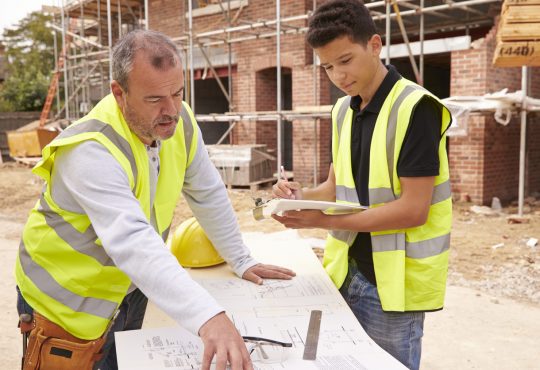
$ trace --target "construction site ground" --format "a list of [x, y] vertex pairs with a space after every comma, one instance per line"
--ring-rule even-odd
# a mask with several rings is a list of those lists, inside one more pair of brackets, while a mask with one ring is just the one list
[[[529, 196], [525, 207], [526, 223], [508, 223], [507, 216], [517, 212], [516, 206], [503, 208], [503, 214], [488, 216], [471, 212], [471, 203], [455, 203], [454, 208], [454, 220], [451, 245], [448, 289], [445, 310], [426, 315], [423, 346], [422, 369], [540, 369], [540, 356], [538, 350], [540, 339], [540, 245], [532, 246], [531, 238], [540, 239], [540, 199]], [[9, 162], [0, 165], [0, 305], [3, 318], [0, 323], [0, 347], [1, 369], [18, 369], [22, 349], [21, 338], [17, 328], [16, 297], [13, 269], [22, 229], [29, 211], [37, 199], [43, 182], [29, 171], [28, 167]], [[272, 220], [257, 222], [253, 220], [250, 210], [254, 203], [253, 198], [260, 197], [266, 199], [270, 197], [270, 191], [228, 190], [243, 232], [256, 231], [272, 232], [284, 230], [282, 226]], [[174, 226], [192, 214], [183, 201], [178, 205], [174, 221]], [[318, 229], [299, 232], [306, 237], [324, 238], [326, 234]]]

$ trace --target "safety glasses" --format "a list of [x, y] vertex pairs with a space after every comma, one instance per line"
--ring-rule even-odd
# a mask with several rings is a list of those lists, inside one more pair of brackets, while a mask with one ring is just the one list
[[266, 363], [281, 363], [285, 360], [287, 351], [284, 349], [292, 347], [292, 343], [282, 342], [270, 339], [250, 336], [243, 336], [242, 338], [246, 344], [252, 360], [253, 362]]

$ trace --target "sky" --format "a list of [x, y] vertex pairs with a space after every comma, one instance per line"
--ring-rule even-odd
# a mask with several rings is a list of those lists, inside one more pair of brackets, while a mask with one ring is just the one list
[[27, 15], [32, 12], [41, 10], [42, 5], [59, 5], [61, 2], [61, 0], [20, 0], [15, 2], [8, 6], [3, 6], [0, 12], [0, 36], [3, 34], [4, 28], [9, 27], [16, 24], [21, 20]]

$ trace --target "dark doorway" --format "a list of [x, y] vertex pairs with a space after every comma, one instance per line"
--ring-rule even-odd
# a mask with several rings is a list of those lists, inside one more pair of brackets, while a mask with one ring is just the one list
[[[228, 101], [214, 78], [209, 78], [204, 80], [201, 79], [195, 80], [195, 109], [197, 114], [224, 113], [228, 111]], [[225, 133], [229, 126], [228, 122], [198, 122], [200, 128], [205, 142], [207, 144], [215, 144], [222, 136]], [[221, 80], [224, 86], [228, 87], [228, 77], [222, 77]], [[229, 143], [229, 138], [228, 135], [221, 143], [224, 144]]]
[[[277, 98], [276, 94], [277, 88], [277, 69], [273, 67], [258, 71], [256, 74], [256, 111], [277, 111]], [[275, 121], [257, 121], [257, 143], [266, 144], [269, 152], [277, 157], [277, 127]], [[292, 122], [288, 121], [282, 121], [282, 135], [281, 139], [282, 147], [282, 165], [288, 170], [293, 170], [292, 129]], [[292, 110], [292, 76], [290, 68], [282, 68], [281, 79], [282, 77], [281, 92], [282, 110]]]
[[[450, 65], [451, 53], [442, 53], [440, 54], [424, 55], [424, 87], [436, 96], [441, 99], [449, 97], [450, 93]], [[396, 67], [400, 74], [411, 81], [416, 82], [415, 76], [408, 57], [402, 58], [392, 59], [390, 63]]]

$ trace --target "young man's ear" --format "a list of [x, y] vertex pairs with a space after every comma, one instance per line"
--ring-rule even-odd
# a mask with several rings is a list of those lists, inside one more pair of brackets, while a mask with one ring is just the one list
[[374, 34], [369, 41], [369, 42], [371, 45], [373, 55], [379, 57], [382, 50], [382, 40], [379, 34]]
[[116, 80], [113, 80], [110, 85], [112, 94], [113, 94], [118, 105], [122, 108], [124, 108], [124, 103], [125, 93], [121, 86], [120, 85]]

